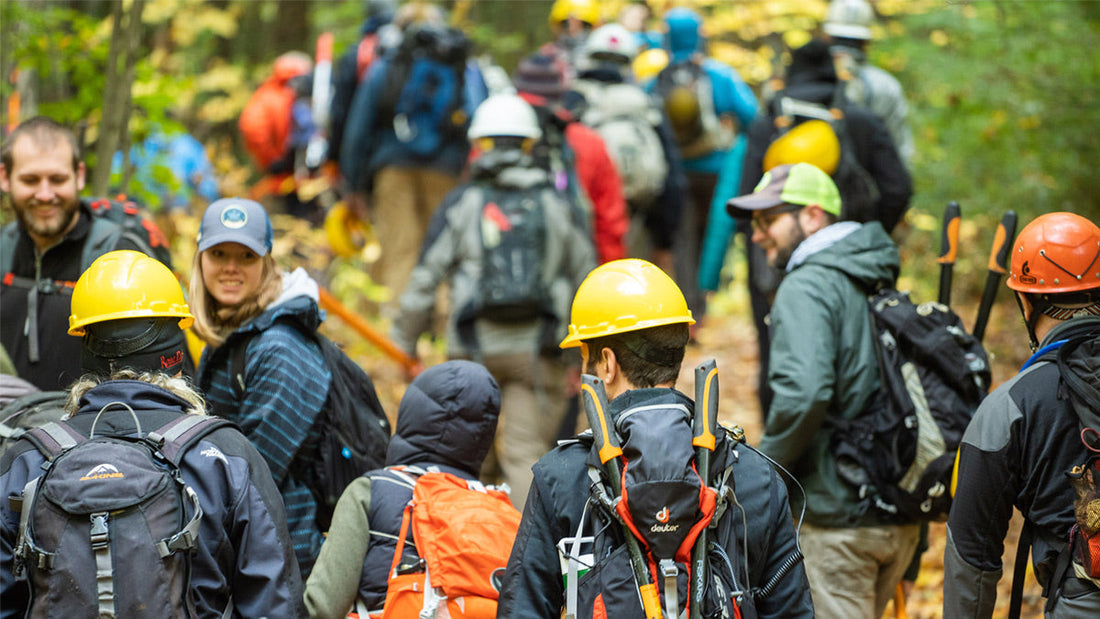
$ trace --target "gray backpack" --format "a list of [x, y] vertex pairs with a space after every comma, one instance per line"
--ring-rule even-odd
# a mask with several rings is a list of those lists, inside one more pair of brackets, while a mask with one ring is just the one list
[[[137, 417], [128, 406], [118, 401], [99, 411], [87, 438], [63, 420], [27, 431], [26, 437], [47, 457], [43, 475], [28, 483], [23, 493], [18, 541], [14, 552], [16, 577], [26, 571], [32, 590], [32, 603], [27, 617], [195, 617], [196, 613], [190, 587], [191, 551], [196, 545], [202, 513], [196, 492], [185, 484], [178, 465], [187, 448], [214, 429], [229, 424], [225, 419], [183, 414], [157, 430], [143, 435]], [[135, 420], [137, 436], [95, 436], [95, 426], [103, 412], [114, 406], [129, 409]]]

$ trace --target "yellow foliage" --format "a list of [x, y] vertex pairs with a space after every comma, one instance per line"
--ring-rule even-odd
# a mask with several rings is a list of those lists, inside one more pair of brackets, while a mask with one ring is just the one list
[[181, 3], [180, 0], [151, 0], [146, 3], [143, 11], [142, 18], [143, 23], [148, 24], [159, 24], [166, 23], [176, 15], [179, 11]]
[[939, 47], [945, 47], [949, 42], [949, 38], [946, 32], [938, 29], [931, 32], [929, 36], [931, 43]]

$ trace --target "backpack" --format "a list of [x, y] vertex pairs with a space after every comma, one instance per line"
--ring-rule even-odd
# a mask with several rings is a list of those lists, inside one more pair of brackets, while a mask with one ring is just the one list
[[[411, 617], [441, 617], [487, 619], [495, 617], [500, 584], [522, 516], [512, 505], [506, 492], [444, 472], [425, 472], [416, 479], [412, 499], [403, 511], [402, 523], [391, 567], [382, 619], [403, 619]], [[410, 528], [419, 560], [409, 564], [405, 563], [403, 552]]]
[[835, 133], [840, 144], [840, 160], [831, 176], [837, 186], [842, 199], [842, 211], [840, 219], [846, 221], [866, 222], [876, 220], [877, 204], [881, 196], [877, 183], [856, 157], [855, 147], [848, 129], [843, 110], [845, 109], [844, 87], [842, 82], [834, 90], [833, 100], [829, 106], [781, 95], [774, 104], [775, 115], [773, 121], [775, 128], [769, 145], [794, 127], [807, 120], [821, 120], [829, 124]]
[[476, 184], [467, 189], [466, 199], [482, 204], [478, 229], [481, 248], [479, 290], [470, 303], [459, 311], [456, 323], [464, 344], [476, 349], [476, 339], [471, 330], [475, 319], [483, 319], [501, 322], [521, 322], [553, 317], [550, 297], [543, 274], [548, 241], [545, 211], [549, 189], [544, 187], [527, 190], [501, 190], [487, 184]]
[[704, 156], [716, 151], [727, 151], [733, 143], [735, 136], [733, 131], [722, 123], [714, 107], [713, 88], [709, 77], [701, 63], [690, 60], [666, 66], [658, 75], [655, 84], [655, 91], [664, 104], [666, 115], [670, 121], [676, 143], [684, 159], [692, 159]]
[[570, 123], [577, 122], [568, 112], [534, 104], [534, 108], [543, 135], [534, 143], [531, 154], [536, 166], [549, 172], [552, 176], [555, 189], [567, 197], [572, 208], [574, 222], [591, 237], [593, 205], [585, 189], [582, 185], [576, 167], [576, 154], [567, 139], [566, 131]]
[[31, 429], [53, 421], [59, 421], [66, 415], [65, 406], [69, 397], [69, 391], [47, 391], [28, 394], [11, 401], [0, 410], [0, 457]]
[[27, 484], [23, 492], [18, 540], [14, 552], [16, 577], [26, 571], [34, 594], [30, 616], [163, 617], [196, 616], [190, 583], [191, 555], [199, 535], [202, 512], [197, 495], [183, 480], [178, 466], [187, 449], [212, 430], [231, 423], [223, 419], [194, 415], [182, 415], [160, 428], [143, 436], [95, 436], [95, 421], [87, 438], [62, 420], [29, 431], [27, 436], [49, 461], [42, 476]]
[[447, 140], [464, 140], [467, 115], [463, 109], [466, 64], [470, 43], [459, 29], [428, 26], [418, 26], [406, 33], [390, 62], [380, 98], [378, 118], [381, 123], [390, 123], [397, 138], [413, 153], [425, 157], [435, 154]]
[[853, 420], [831, 419], [827, 422], [833, 427], [832, 446], [839, 478], [857, 487], [865, 510], [873, 509], [890, 519], [905, 522], [946, 520], [951, 503], [950, 484], [955, 456], [967, 425], [990, 386], [991, 376], [987, 354], [977, 339], [966, 331], [959, 317], [945, 305], [931, 302], [915, 305], [907, 293], [884, 287], [867, 298], [875, 337], [881, 386], [866, 410]]
[[[559, 541], [558, 547], [566, 593], [566, 615], [582, 619], [597, 617], [646, 617], [640, 601], [622, 528], [627, 526], [642, 546], [643, 560], [654, 581], [666, 618], [683, 616], [692, 587], [706, 581], [705, 602], [701, 617], [755, 617], [754, 602], [741, 568], [745, 557], [728, 555], [723, 544], [716, 539], [725, 534], [743, 554], [744, 546], [721, 521], [733, 491], [732, 465], [737, 461], [731, 448], [716, 462], [725, 462], [726, 469], [714, 479], [703, 481], [696, 469], [691, 410], [681, 404], [639, 406], [620, 413], [610, 431], [620, 436], [624, 466], [621, 477], [622, 494], [620, 498], [611, 497], [605, 470], [589, 467], [589, 498], [575, 535]], [[692, 548], [702, 530], [713, 531], [706, 555], [706, 577], [700, 580], [692, 571]], [[734, 433], [721, 427], [720, 432], [727, 432], [726, 448], [735, 443]], [[593, 437], [588, 431], [578, 437], [582, 444], [590, 443]]]
[[[1068, 554], [1073, 561], [1082, 566], [1089, 578], [1100, 579], [1100, 394], [1094, 386], [1080, 377], [1074, 369], [1069, 367], [1068, 358], [1073, 351], [1096, 335], [1070, 339], [1057, 350], [1057, 362], [1060, 375], [1082, 428], [1081, 439], [1091, 454], [1085, 463], [1074, 467], [1067, 476], [1075, 492], [1074, 508], [1075, 522], [1070, 532]], [[1061, 575], [1056, 574], [1056, 578], [1050, 581], [1053, 586], [1061, 583]], [[1084, 438], [1091, 435], [1091, 443]]]
[[[306, 328], [295, 320], [289, 319], [284, 321], [318, 344], [325, 365], [331, 372], [330, 387], [316, 424], [320, 434], [317, 452], [311, 458], [309, 485], [318, 503], [317, 519], [322, 531], [328, 529], [336, 502], [347, 485], [366, 472], [383, 466], [391, 432], [390, 423], [378, 398], [371, 377], [326, 336]], [[230, 376], [237, 400], [244, 396], [247, 339], [232, 347], [230, 353]]]
[[[114, 249], [123, 237], [132, 243], [142, 252], [172, 268], [171, 255], [168, 239], [156, 224], [148, 210], [122, 195], [112, 198], [92, 198], [87, 201], [92, 214], [92, 225], [83, 248], [81, 259], [81, 271], [86, 270], [96, 258]], [[0, 240], [0, 274], [8, 275], [13, 265], [15, 249], [20, 234], [18, 223], [13, 222], [4, 228]], [[35, 286], [33, 279], [13, 276], [6, 284], [12, 285]], [[61, 288], [70, 290], [76, 282], [59, 282]]]
[[589, 80], [579, 80], [574, 86], [584, 93], [587, 106], [581, 118], [583, 123], [595, 129], [603, 139], [621, 177], [624, 196], [632, 206], [652, 205], [663, 191], [668, 172], [668, 167], [662, 142], [655, 128], [662, 123], [660, 112], [652, 106], [649, 96], [634, 84], [597, 84]]

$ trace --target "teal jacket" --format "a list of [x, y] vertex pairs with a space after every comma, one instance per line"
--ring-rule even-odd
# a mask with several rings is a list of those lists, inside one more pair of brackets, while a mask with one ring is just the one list
[[[865, 293], [882, 283], [894, 285], [899, 269], [899, 256], [896, 246], [877, 221], [861, 225], [848, 222], [825, 228], [803, 242], [796, 251], [771, 309], [772, 342], [768, 379], [774, 395], [760, 449], [790, 471], [806, 491], [806, 521], [819, 526], [848, 527], [882, 524], [869, 515], [858, 515], [856, 490], [839, 479], [830, 449], [831, 429], [828, 419], [852, 419], [868, 406], [880, 384], [870, 316]], [[798, 512], [801, 495], [792, 491], [792, 511]], [[803, 258], [808, 249], [827, 244]]]

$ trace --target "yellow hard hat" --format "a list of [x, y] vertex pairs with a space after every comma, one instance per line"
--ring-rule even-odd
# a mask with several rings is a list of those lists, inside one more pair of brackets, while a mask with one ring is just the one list
[[187, 329], [194, 321], [185, 300], [180, 284], [169, 268], [160, 262], [140, 252], [128, 250], [117, 250], [98, 257], [79, 278], [75, 285], [72, 296], [69, 335], [83, 336], [88, 325], [111, 320], [134, 318], [179, 317], [179, 329]]
[[666, 51], [660, 48], [652, 48], [644, 51], [637, 55], [632, 64], [632, 69], [636, 82], [641, 83], [645, 82], [655, 77], [663, 69], [669, 64], [669, 57]]
[[581, 341], [621, 333], [678, 323], [695, 324], [682, 292], [668, 275], [652, 263], [638, 259], [623, 259], [606, 263], [593, 270], [580, 285], [574, 297], [568, 335], [560, 344], [561, 349], [579, 347]]
[[766, 151], [763, 162], [763, 170], [766, 171], [782, 164], [809, 163], [830, 175], [834, 174], [840, 159], [840, 145], [836, 133], [828, 123], [822, 120], [808, 120], [796, 126], [772, 142]]
[[562, 22], [571, 17], [595, 27], [600, 22], [599, 8], [597, 0], [556, 0], [551, 7], [549, 18], [551, 30], [555, 32]]
[[348, 208], [344, 202], [338, 202], [329, 210], [324, 222], [324, 227], [329, 245], [337, 256], [348, 257], [359, 255], [366, 243], [366, 229], [363, 222]]

